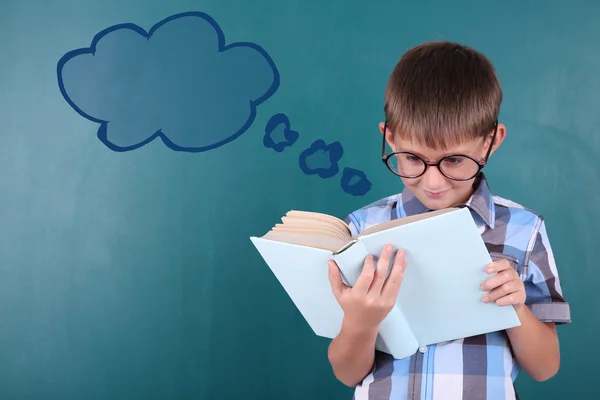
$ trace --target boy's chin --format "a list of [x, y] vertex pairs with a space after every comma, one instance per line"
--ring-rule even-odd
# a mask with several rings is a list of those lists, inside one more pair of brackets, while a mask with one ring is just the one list
[[432, 210], [437, 210], [451, 207], [455, 205], [451, 191], [447, 192], [440, 196], [439, 194], [429, 194], [421, 190], [418, 196], [417, 196], [423, 205]]

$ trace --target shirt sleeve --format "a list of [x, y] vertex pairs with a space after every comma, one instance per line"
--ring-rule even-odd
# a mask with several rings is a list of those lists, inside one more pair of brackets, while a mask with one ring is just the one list
[[351, 231], [353, 237], [356, 237], [360, 232], [360, 222], [352, 212], [345, 217], [344, 221], [349, 227]]
[[529, 260], [523, 276], [526, 292], [526, 303], [534, 315], [543, 322], [554, 322], [558, 324], [565, 324], [571, 322], [570, 313], [570, 306], [565, 300], [562, 290], [553, 252], [548, 237], [544, 220], [542, 218], [540, 226], [533, 240], [533, 244], [529, 256]]

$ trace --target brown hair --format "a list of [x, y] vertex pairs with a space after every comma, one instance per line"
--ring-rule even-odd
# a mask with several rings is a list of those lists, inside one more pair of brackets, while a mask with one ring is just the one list
[[396, 65], [386, 86], [384, 111], [391, 131], [399, 137], [413, 140], [420, 144], [433, 148], [445, 148], [463, 141], [485, 136], [492, 128], [498, 116], [502, 99], [502, 90], [493, 66], [485, 56], [472, 48], [455, 43], [443, 42], [429, 42], [409, 49]]

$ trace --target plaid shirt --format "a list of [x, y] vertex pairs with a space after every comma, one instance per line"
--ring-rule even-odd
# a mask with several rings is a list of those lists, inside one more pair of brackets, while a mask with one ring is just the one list
[[[354, 399], [359, 400], [401, 399], [438, 400], [501, 400], [518, 398], [513, 383], [520, 369], [514, 357], [505, 331], [501, 331], [432, 345], [405, 359], [394, 359], [388, 354], [376, 352], [375, 363], [372, 371], [355, 390]], [[543, 218], [522, 206], [491, 194], [486, 178], [483, 174], [475, 192], [464, 206], [469, 208], [493, 260], [507, 259], [519, 273], [525, 285], [527, 298], [526, 303], [534, 315], [543, 322], [570, 323], [570, 309], [563, 297], [558, 274]], [[346, 220], [355, 235], [373, 225], [389, 220], [430, 211], [406, 188], [402, 193], [378, 201], [351, 213]]]

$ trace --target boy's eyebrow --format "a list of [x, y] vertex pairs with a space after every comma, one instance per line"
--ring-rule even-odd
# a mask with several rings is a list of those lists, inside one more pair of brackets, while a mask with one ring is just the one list
[[[410, 149], [401, 149], [401, 148], [397, 150], [401, 152], [406, 152], [414, 154], [420, 157], [426, 161], [431, 162], [433, 161], [421, 153], [417, 151]], [[441, 156], [440, 159], [445, 156]]]
[[[435, 161], [439, 161], [438, 160], [451, 155], [467, 155], [472, 156], [472, 151], [445, 151], [443, 154], [438, 157]], [[397, 151], [402, 151], [411, 153], [417, 155], [425, 160], [429, 162], [433, 162], [434, 161], [425, 156], [421, 153], [417, 151], [409, 149], [400, 149]], [[430, 149], [433, 151], [440, 151], [442, 150]]]

